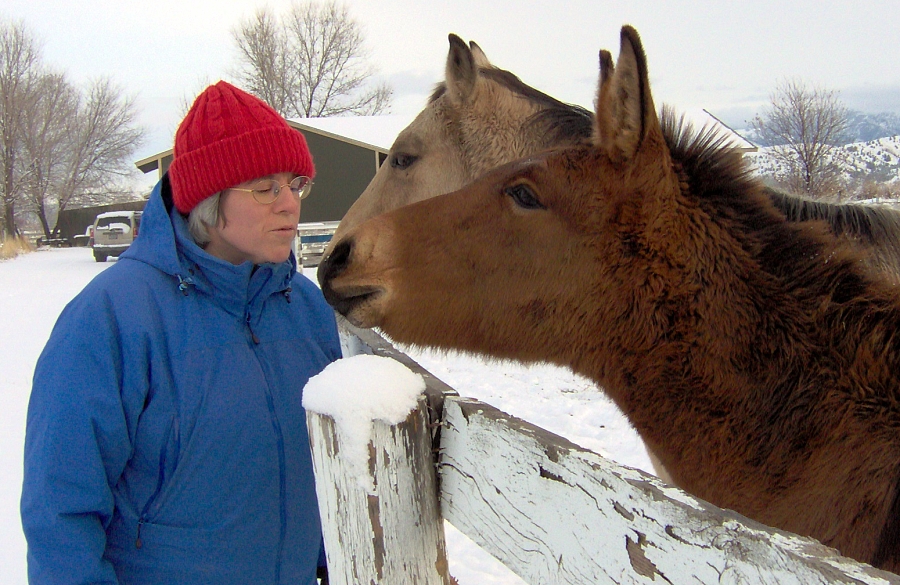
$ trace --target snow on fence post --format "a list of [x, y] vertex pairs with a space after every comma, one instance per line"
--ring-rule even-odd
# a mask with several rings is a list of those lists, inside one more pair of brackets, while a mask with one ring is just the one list
[[[307, 405], [307, 421], [321, 518], [331, 585], [450, 585], [443, 525], [437, 493], [435, 461], [431, 448], [433, 428], [429, 414], [431, 408], [427, 396], [420, 394], [413, 409], [400, 423], [371, 420], [371, 438], [359, 447], [365, 450], [362, 465], [356, 465], [347, 451], [355, 447], [347, 442], [347, 433], [341, 431], [341, 415], [322, 414]], [[348, 352], [375, 353], [378, 343], [367, 344], [344, 337], [345, 359]], [[360, 482], [360, 466], [366, 478]]]

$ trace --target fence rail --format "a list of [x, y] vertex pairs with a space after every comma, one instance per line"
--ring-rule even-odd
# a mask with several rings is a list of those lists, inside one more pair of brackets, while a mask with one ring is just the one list
[[[347, 494], [340, 464], [335, 464], [333, 426], [310, 417], [310, 429], [323, 521], [332, 584], [448, 584], [441, 519], [445, 519], [532, 585], [564, 584], [681, 583], [825, 584], [829, 583], [900, 584], [899, 577], [843, 557], [813, 540], [766, 527], [730, 511], [719, 509], [640, 471], [621, 466], [549, 432], [476, 400], [465, 399], [372, 331], [360, 330], [340, 319], [345, 355], [368, 353], [397, 359], [426, 378], [426, 395], [417, 412], [395, 428], [384, 428], [376, 433], [391, 440], [374, 439], [370, 447], [370, 466], [377, 479], [379, 493], [366, 496], [364, 505], [336, 505]], [[387, 513], [378, 507], [386, 492], [397, 495], [394, 508]], [[363, 535], [347, 547], [349, 531]], [[406, 518], [400, 528], [388, 525], [394, 518]], [[364, 574], [360, 568], [368, 564], [382, 568]], [[388, 575], [384, 567], [401, 567]], [[424, 443], [413, 448], [410, 440]]]

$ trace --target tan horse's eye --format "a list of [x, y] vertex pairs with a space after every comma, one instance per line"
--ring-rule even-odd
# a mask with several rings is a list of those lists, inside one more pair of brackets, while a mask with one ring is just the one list
[[504, 193], [512, 198], [517, 205], [525, 209], [547, 209], [538, 199], [531, 187], [525, 184], [515, 184], [505, 188]]
[[390, 158], [390, 163], [391, 167], [401, 170], [404, 170], [408, 168], [417, 160], [416, 156], [404, 153], [393, 153]]

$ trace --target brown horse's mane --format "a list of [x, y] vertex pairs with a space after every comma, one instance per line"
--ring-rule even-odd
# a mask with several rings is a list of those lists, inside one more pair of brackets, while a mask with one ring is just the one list
[[[592, 130], [593, 113], [583, 107], [562, 102], [524, 83], [514, 73], [493, 66], [479, 68], [479, 75], [490, 80], [539, 106], [540, 110], [528, 120], [528, 124], [541, 127], [549, 139], [556, 143], [571, 142], [590, 138]], [[446, 82], [440, 82], [435, 87], [428, 101], [429, 105], [446, 93]]]
[[[900, 220], [893, 210], [853, 205], [837, 205], [798, 198], [766, 188], [758, 178], [753, 177], [747, 164], [737, 152], [724, 146], [724, 137], [714, 130], [694, 131], [668, 108], [663, 108], [660, 121], [674, 164], [679, 167], [699, 205], [711, 216], [728, 225], [728, 231], [755, 260], [763, 272], [775, 277], [800, 300], [812, 301], [806, 306], [814, 310], [824, 296], [832, 301], [820, 315], [828, 331], [843, 331], [850, 338], [860, 339], [882, 330], [888, 336], [887, 345], [900, 346], [900, 339], [892, 333], [900, 330], [900, 310], [897, 296], [883, 278], [862, 269], [860, 249], [837, 236], [846, 235], [873, 243], [888, 241], [896, 242]], [[763, 401], [774, 412], [805, 411], [808, 406], [797, 401], [816, 401], [812, 396], [837, 381], [810, 380], [809, 364], [802, 361], [782, 361], [782, 374]], [[886, 430], [900, 431], [900, 393], [896, 387], [885, 387], [882, 392], [855, 395], [854, 415], [863, 418], [880, 417]], [[880, 537], [873, 562], [877, 564], [897, 560], [900, 543], [900, 492], [900, 488], [894, 493], [887, 522]], [[773, 428], [768, 440], [758, 446], [757, 456], [761, 462], [772, 448], [787, 437], [795, 453], [803, 453], [808, 439], [807, 429], [802, 425], [789, 428]], [[833, 358], [841, 355], [844, 341], [835, 337]], [[892, 370], [900, 366], [895, 357], [885, 366]], [[816, 228], [815, 221], [823, 222], [832, 233]], [[806, 385], [805, 394], [789, 391]], [[845, 347], [855, 347], [851, 340]]]
[[760, 181], [752, 176], [750, 167], [736, 149], [728, 148], [724, 134], [709, 126], [698, 131], [667, 107], [663, 107], [660, 118], [660, 124], [674, 163], [680, 170], [691, 194], [706, 212], [728, 226], [728, 230], [757, 260], [765, 271], [779, 277], [789, 277], [796, 272], [796, 264], [784, 261], [785, 257], [796, 256], [802, 261], [821, 256], [823, 247], [822, 242], [801, 235], [794, 225], [785, 222], [766, 202]]

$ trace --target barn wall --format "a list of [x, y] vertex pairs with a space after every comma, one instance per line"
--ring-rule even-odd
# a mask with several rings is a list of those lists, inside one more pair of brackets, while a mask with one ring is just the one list
[[315, 184], [309, 198], [303, 201], [300, 222], [339, 221], [350, 207], [364, 190], [376, 172], [376, 155], [373, 150], [306, 131], [305, 136], [316, 166]]

